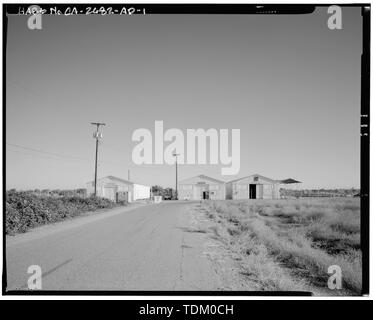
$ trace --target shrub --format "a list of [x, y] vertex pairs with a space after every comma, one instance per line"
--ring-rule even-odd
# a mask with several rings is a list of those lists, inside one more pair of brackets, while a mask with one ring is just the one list
[[40, 196], [27, 192], [17, 192], [12, 190], [6, 193], [6, 234], [12, 235], [13, 234], [26, 232], [29, 229], [37, 226], [59, 221], [79, 215], [85, 212], [101, 209], [108, 208], [127, 204], [123, 202], [116, 203], [104, 198], [93, 197], [87, 198], [83, 198], [76, 196], [64, 196], [60, 197]]

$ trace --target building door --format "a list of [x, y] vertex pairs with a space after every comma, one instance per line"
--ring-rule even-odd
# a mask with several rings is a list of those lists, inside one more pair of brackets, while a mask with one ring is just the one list
[[205, 200], [209, 199], [209, 191], [203, 191], [203, 199]]
[[128, 193], [127, 191], [124, 191], [120, 192], [116, 192], [116, 200], [117, 202], [122, 201], [130, 202], [129, 201], [128, 197]]
[[108, 199], [114, 201], [116, 200], [116, 189], [118, 188], [110, 186], [105, 186], [103, 190], [104, 192], [103, 191], [103, 196]]
[[256, 184], [250, 184], [249, 187], [249, 199], [256, 199]]
[[261, 184], [257, 184], [256, 191], [256, 199], [263, 199], [263, 186], [265, 185]]

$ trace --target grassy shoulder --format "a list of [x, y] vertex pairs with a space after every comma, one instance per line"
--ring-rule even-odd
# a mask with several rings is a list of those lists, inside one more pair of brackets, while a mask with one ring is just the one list
[[[332, 294], [360, 294], [362, 282], [362, 268], [360, 244], [360, 206], [359, 199], [349, 198], [331, 198], [327, 199], [283, 200], [213, 201], [204, 202], [202, 206], [208, 218], [215, 222], [214, 233], [219, 240], [223, 241], [228, 249], [238, 254], [241, 258], [242, 273], [256, 285], [256, 290], [291, 290], [304, 290], [308, 287], [319, 288], [324, 292]], [[328, 273], [328, 266], [337, 265], [342, 269], [343, 290], [338, 292], [327, 289]]]
[[30, 229], [43, 225], [60, 221], [79, 216], [85, 213], [102, 209], [107, 209], [127, 205], [127, 202], [122, 202], [116, 203], [104, 198], [97, 198], [93, 197], [85, 198], [74, 196], [50, 197], [52, 196], [41, 196], [25, 192], [10, 191], [6, 193], [6, 235], [12, 235], [25, 232]]

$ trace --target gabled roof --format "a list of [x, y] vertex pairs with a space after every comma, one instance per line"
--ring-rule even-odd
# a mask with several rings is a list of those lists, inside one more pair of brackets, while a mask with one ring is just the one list
[[264, 180], [266, 180], [273, 183], [278, 183], [281, 181], [277, 180], [276, 180], [269, 178], [263, 176], [258, 174], [254, 174], [250, 175], [233, 180], [232, 180], [226, 183], [232, 183], [236, 182], [252, 177], [259, 177]]
[[134, 182], [120, 178], [113, 176], [106, 176], [108, 177], [105, 177], [113, 180], [117, 180], [124, 183], [129, 184], [134, 184]]
[[215, 183], [224, 184], [225, 182], [208, 176], [204, 175], [201, 174], [201, 175], [196, 176], [184, 179], [178, 182], [181, 183], [182, 183], [188, 180], [195, 179], [193, 178], [198, 178], [208, 180]]
[[[96, 180], [101, 180], [107, 178], [107, 179], [119, 181], [126, 184], [132, 184], [130, 185], [134, 184], [134, 182], [113, 176], [109, 175], [110, 176], [103, 177]], [[91, 182], [87, 182], [90, 183], [95, 182], [93, 181], [89, 181]]]

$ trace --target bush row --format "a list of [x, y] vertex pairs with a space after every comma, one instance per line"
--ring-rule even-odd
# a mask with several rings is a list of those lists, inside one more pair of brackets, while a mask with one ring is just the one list
[[99, 210], [97, 209], [112, 208], [126, 203], [116, 203], [104, 198], [93, 197], [85, 198], [75, 196], [69, 197], [67, 196], [61, 197], [39, 196], [24, 192], [10, 191], [6, 193], [6, 234], [13, 234], [26, 232], [28, 229], [45, 224], [59, 221], [79, 215], [85, 212]]

